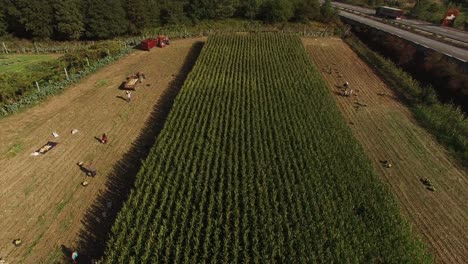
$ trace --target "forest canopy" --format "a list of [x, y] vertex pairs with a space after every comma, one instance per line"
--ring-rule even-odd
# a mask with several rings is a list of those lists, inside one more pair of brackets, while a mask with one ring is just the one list
[[142, 33], [145, 29], [174, 24], [192, 25], [204, 20], [219, 20], [228, 18], [253, 19], [258, 19], [268, 23], [276, 23], [290, 21], [306, 22], [317, 20], [326, 22], [330, 21], [330, 14], [337, 14], [331, 5], [326, 5], [327, 11], [320, 8], [319, 0], [33, 0], [0, 0], [0, 36], [10, 34], [16, 37], [34, 39], [76, 40], [81, 39], [107, 39], [124, 35], [133, 35]]

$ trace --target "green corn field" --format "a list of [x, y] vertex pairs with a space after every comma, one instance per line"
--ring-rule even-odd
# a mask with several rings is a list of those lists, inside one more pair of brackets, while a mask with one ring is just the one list
[[110, 234], [104, 259], [105, 263], [394, 263], [424, 263], [432, 261], [425, 247], [415, 236], [401, 216], [396, 202], [379, 178], [336, 107], [331, 94], [307, 54], [299, 38], [293, 35], [266, 33], [262, 34], [236, 34], [211, 36], [206, 43], [195, 65], [176, 99], [165, 126], [138, 174], [135, 186], [118, 216]]

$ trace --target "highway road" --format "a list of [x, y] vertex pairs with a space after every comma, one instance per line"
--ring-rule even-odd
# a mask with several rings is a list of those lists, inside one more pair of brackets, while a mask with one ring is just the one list
[[[425, 31], [433, 33], [462, 42], [468, 43], [468, 32], [451, 28], [444, 27], [433, 24], [428, 22], [410, 19], [400, 19], [396, 20], [393, 20], [401, 24], [407, 25]], [[336, 2], [332, 2], [332, 6], [333, 5], [337, 7], [346, 8], [360, 12], [369, 15], [374, 15], [376, 10], [372, 9]]]
[[455, 47], [423, 36], [395, 27], [388, 25], [372, 19], [367, 18], [347, 12], [340, 10], [340, 16], [359, 22], [400, 37], [415, 43], [452, 57], [454, 57], [465, 62], [468, 62], [468, 51], [464, 49]]

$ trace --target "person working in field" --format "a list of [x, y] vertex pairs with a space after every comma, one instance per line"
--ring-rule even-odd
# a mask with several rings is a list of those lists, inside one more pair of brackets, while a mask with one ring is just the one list
[[350, 83], [346, 82], [343, 84], [344, 89], [343, 94], [345, 96], [350, 96], [352, 92], [352, 88], [350, 92], [348, 92], [349, 84]]
[[97, 175], [97, 173], [92, 164], [91, 162], [90, 164], [87, 170], [88, 170], [87, 175], [93, 177]]
[[131, 99], [131, 92], [130, 91], [126, 91], [126, 95], [127, 101], [128, 102], [130, 103]]
[[101, 143], [103, 144], [107, 144], [108, 139], [106, 134], [104, 132], [101, 139]]

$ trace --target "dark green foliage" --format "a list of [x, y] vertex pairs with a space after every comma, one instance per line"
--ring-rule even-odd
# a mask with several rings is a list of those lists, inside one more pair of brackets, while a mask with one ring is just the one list
[[447, 8], [437, 3], [433, 3], [432, 1], [428, 0], [419, 0], [414, 7], [415, 8], [412, 8], [408, 14], [411, 17], [432, 22], [439, 24], [444, 17], [445, 12]]
[[28, 1], [30, 0], [5, 0], [7, 22], [9, 25], [9, 31], [18, 34], [34, 38], [45, 39], [50, 38], [53, 33], [53, 23], [51, 23], [53, 19], [52, 5], [46, 0]]
[[320, 17], [320, 4], [318, 0], [298, 0], [296, 4], [295, 3], [294, 18], [297, 21], [303, 22], [307, 22], [319, 19]]
[[161, 5], [160, 14], [160, 23], [163, 25], [169, 25], [182, 24], [187, 23], [187, 18], [185, 15], [184, 10], [185, 6], [184, 2], [180, 1], [168, 1]]
[[229, 18], [233, 16], [235, 11], [235, 8], [232, 0], [189, 0], [187, 7], [189, 17], [191, 17], [193, 21], [197, 21], [207, 19], [218, 19]]
[[53, 6], [54, 18], [55, 34], [55, 38], [61, 40], [78, 40], [81, 36], [83, 34], [84, 28], [83, 16], [78, 4], [78, 0], [54, 0]]
[[189, 0], [188, 6], [189, 16], [195, 21], [197, 21], [205, 19], [213, 19], [215, 16], [215, 10], [211, 0]]
[[265, 0], [260, 7], [260, 13], [259, 15], [262, 20], [268, 23], [287, 22], [293, 15], [293, 6], [291, 2], [287, 0]]
[[403, 220], [393, 198], [373, 171], [372, 166], [346, 124], [320, 74], [309, 58], [299, 38], [291, 35], [269, 34], [235, 35], [216, 35], [209, 38], [176, 99], [165, 125], [137, 176], [134, 189], [118, 215], [112, 230], [103, 263], [306, 263], [431, 263], [421, 243], [416, 240]]
[[6, 13], [6, 7], [3, 2], [3, 0], [0, 0], [0, 36], [2, 36], [6, 34], [7, 32], [7, 25], [8, 25], [6, 20], [6, 16], [5, 11]]
[[94, 39], [106, 39], [118, 36], [126, 32], [127, 28], [126, 17], [121, 0], [88, 0], [87, 5], [87, 9], [85, 17], [86, 21], [86, 37]]
[[126, 15], [128, 22], [128, 33], [133, 35], [140, 33], [145, 29], [150, 26], [150, 21], [151, 11], [147, 7], [147, 0], [125, 0], [125, 5]]
[[218, 0], [216, 1], [215, 2], [215, 19], [224, 19], [232, 17], [234, 14], [235, 10], [233, 2], [233, 0]]
[[331, 1], [329, 0], [325, 0], [325, 1], [320, 8], [320, 12], [321, 20], [324, 22], [330, 22], [336, 19], [337, 17], [337, 10], [331, 5]]
[[145, 0], [145, 8], [147, 12], [147, 19], [148, 23], [145, 27], [154, 28], [160, 25], [160, 5], [158, 0]]
[[320, 19], [327, 22], [332, 21], [336, 14], [332, 11], [319, 13], [319, 0], [178, 0], [39, 0], [35, 1], [23, 0], [0, 0], [0, 35], [11, 32], [15, 37], [28, 38], [53, 38], [57, 40], [100, 39], [108, 39], [127, 34], [132, 35], [138, 35], [159, 26], [195, 24], [205, 20], [221, 20], [235, 17], [246, 18], [252, 20], [258, 18], [268, 23], [295, 21], [307, 22]]
[[247, 18], [251, 20], [252, 20], [257, 17], [258, 11], [259, 13], [260, 0], [246, 0], [238, 7], [237, 12], [238, 16]]

